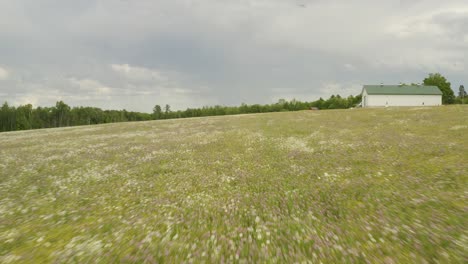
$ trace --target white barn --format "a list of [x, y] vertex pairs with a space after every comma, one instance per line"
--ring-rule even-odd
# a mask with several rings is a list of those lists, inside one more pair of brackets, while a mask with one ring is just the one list
[[437, 86], [433, 86], [411, 85], [412, 86], [404, 85], [364, 85], [362, 92], [362, 107], [375, 107], [398, 106], [433, 106], [442, 105], [442, 93]]

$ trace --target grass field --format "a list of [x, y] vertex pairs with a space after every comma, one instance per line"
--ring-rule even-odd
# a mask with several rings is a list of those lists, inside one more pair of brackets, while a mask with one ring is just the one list
[[261, 262], [282, 263], [287, 262], [338, 263], [466, 263], [468, 259], [468, 208], [467, 204], [468, 154], [468, 106], [445, 106], [430, 108], [410, 108], [362, 109], [292, 112], [114, 124], [6, 133], [0, 133], [0, 263], [32, 262], [109, 262], [140, 263], [215, 262], [242, 263]]

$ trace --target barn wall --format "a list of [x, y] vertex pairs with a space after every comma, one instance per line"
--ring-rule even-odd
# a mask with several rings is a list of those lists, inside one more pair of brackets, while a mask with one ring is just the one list
[[387, 106], [432, 106], [441, 105], [442, 103], [441, 95], [367, 95], [367, 107]]
[[365, 89], [362, 94], [362, 107], [367, 107], [368, 105], [368, 95]]

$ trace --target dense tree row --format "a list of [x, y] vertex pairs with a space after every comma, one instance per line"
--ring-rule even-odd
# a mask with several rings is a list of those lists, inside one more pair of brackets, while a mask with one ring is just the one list
[[[278, 112], [285, 111], [296, 111], [310, 109], [344, 109], [356, 106], [361, 102], [361, 95], [344, 98], [338, 95], [332, 95], [328, 100], [321, 99], [311, 102], [303, 102], [295, 100], [289, 101], [282, 99], [276, 103], [264, 105], [256, 104], [251, 105], [243, 104], [240, 106], [210, 106], [199, 108], [189, 108], [185, 110], [171, 111], [169, 104], [162, 107], [159, 105], [154, 106], [152, 114], [135, 112], [131, 112], [124, 110], [103, 110], [99, 108], [91, 107], [71, 107], [61, 101], [57, 102], [55, 106], [51, 107], [40, 107], [34, 108], [29, 104], [16, 107], [10, 106], [5, 102], [0, 109], [0, 131], [9, 131], [70, 126], [109, 123], [131, 121], [157, 120], [166, 119], [241, 114], [252, 113]], [[426, 85], [435, 85], [443, 92], [442, 99], [444, 104], [459, 103], [467, 103], [466, 92], [463, 86], [460, 86], [458, 96], [455, 96], [450, 84], [445, 77], [438, 73], [430, 75], [422, 81]]]
[[9, 131], [33, 129], [44, 128], [62, 127], [71, 126], [97, 124], [130, 121], [135, 121], [152, 120], [152, 114], [133, 112], [123, 110], [119, 111], [113, 110], [104, 110], [93, 107], [74, 107], [72, 108], [60, 100], [54, 107], [40, 107], [34, 108], [29, 104], [16, 107], [10, 106], [5, 102], [0, 109], [0, 131]]
[[153, 110], [153, 119], [160, 119], [184, 118], [193, 117], [214, 116], [225, 115], [231, 115], [253, 113], [280, 112], [285, 111], [294, 111], [305, 110], [313, 108], [322, 109], [346, 109], [357, 105], [361, 100], [361, 96], [350, 96], [347, 98], [343, 98], [338, 95], [333, 95], [327, 100], [321, 99], [311, 102], [303, 102], [295, 100], [287, 101], [281, 98], [277, 103], [264, 105], [256, 104], [251, 105], [243, 104], [240, 106], [219, 106], [221, 105], [198, 108], [191, 108], [181, 111], [170, 111], [170, 108], [167, 104], [163, 112], [161, 106], [156, 105]]
[[251, 105], [243, 104], [237, 107], [223, 106], [214, 106], [199, 108], [189, 108], [185, 110], [171, 111], [170, 105], [165, 105], [164, 109], [158, 105], [155, 106], [152, 114], [135, 112], [131, 112], [124, 110], [103, 110], [99, 108], [91, 107], [71, 107], [61, 101], [57, 102], [55, 106], [51, 107], [41, 107], [33, 108], [31, 104], [23, 105], [16, 107], [10, 106], [6, 101], [0, 109], [0, 131], [10, 131], [71, 126], [96, 124], [120, 122], [181, 118], [240, 114], [305, 110], [310, 108], [327, 109], [344, 109], [357, 105], [361, 100], [360, 96], [354, 97], [343, 98], [338, 95], [332, 95], [328, 100], [320, 99], [313, 102], [303, 102], [295, 100], [289, 101], [282, 99], [276, 103], [264, 105], [257, 104]]

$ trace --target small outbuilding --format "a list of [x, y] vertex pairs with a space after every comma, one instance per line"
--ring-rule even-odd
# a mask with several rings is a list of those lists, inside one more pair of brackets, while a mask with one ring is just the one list
[[434, 86], [412, 85], [364, 85], [362, 92], [362, 107], [377, 107], [400, 106], [435, 106], [442, 105], [442, 93], [438, 87]]

